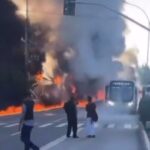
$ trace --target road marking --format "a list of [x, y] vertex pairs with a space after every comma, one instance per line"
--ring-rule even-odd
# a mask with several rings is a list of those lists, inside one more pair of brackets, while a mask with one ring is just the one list
[[84, 123], [79, 123], [78, 126], [78, 128], [84, 125]]
[[[65, 135], [61, 137], [51, 142], [50, 142], [47, 144], [41, 147], [40, 150], [50, 150], [48, 149], [52, 148], [57, 145], [61, 143], [66, 140], [66, 135]], [[79, 128], [78, 131], [79, 132], [83, 130], [83, 128]]]
[[54, 116], [56, 114], [50, 113], [46, 113], [43, 115], [48, 116]]
[[115, 128], [115, 124], [109, 124], [108, 123], [107, 128]]
[[7, 124], [5, 123], [0, 123], [0, 126], [5, 125]]
[[16, 133], [12, 133], [11, 136], [15, 136], [20, 134], [20, 132], [14, 132]]
[[18, 126], [19, 124], [20, 123], [15, 123], [13, 124], [11, 124], [4, 127], [8, 128], [13, 127], [15, 126]]
[[132, 129], [132, 125], [130, 124], [124, 124], [124, 128], [127, 129]]
[[39, 128], [43, 128], [49, 126], [50, 126], [54, 123], [46, 123], [48, 124], [44, 124], [40, 126], [39, 127]]
[[63, 127], [67, 125], [67, 123], [62, 123], [56, 126], [58, 128]]
[[55, 123], [60, 121], [66, 118], [64, 118], [64, 117], [59, 119], [58, 119], [52, 122]]

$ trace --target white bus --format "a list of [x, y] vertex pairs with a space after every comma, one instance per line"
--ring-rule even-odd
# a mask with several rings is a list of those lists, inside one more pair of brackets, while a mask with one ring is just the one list
[[137, 96], [138, 94], [137, 89], [134, 82], [132, 81], [116, 80], [112, 81], [111, 81], [109, 85], [106, 88], [106, 100], [108, 104], [108, 105], [113, 106], [117, 106], [121, 108], [121, 107], [128, 111], [133, 113], [134, 111], [134, 114], [137, 110], [138, 100], [138, 96]]

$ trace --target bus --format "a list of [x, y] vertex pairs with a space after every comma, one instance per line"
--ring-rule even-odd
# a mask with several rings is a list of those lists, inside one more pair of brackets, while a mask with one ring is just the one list
[[137, 89], [134, 82], [132, 81], [116, 80], [112, 81], [106, 86], [106, 100], [109, 105], [114, 106], [118, 106], [123, 107], [132, 112], [136, 112], [138, 107], [138, 102]]

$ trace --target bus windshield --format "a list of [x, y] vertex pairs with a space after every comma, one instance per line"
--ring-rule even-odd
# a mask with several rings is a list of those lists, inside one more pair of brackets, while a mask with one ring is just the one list
[[134, 92], [134, 83], [130, 81], [112, 81], [110, 84], [110, 98], [112, 101], [121, 102], [129, 102], [133, 100]]

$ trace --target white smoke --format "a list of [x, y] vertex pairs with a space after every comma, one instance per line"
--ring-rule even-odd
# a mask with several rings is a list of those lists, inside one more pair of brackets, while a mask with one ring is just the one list
[[[83, 5], [77, 4], [76, 9], [76, 13], [75, 17], [64, 17], [61, 30], [62, 36], [66, 42], [72, 44], [76, 53], [75, 57], [72, 62], [71, 67], [74, 74], [77, 79], [81, 81], [89, 79], [99, 79], [104, 78], [106, 81], [117, 78], [117, 73], [120, 69], [120, 65], [113, 61], [113, 57], [119, 56], [124, 50], [124, 40], [123, 33], [125, 28], [125, 24], [123, 18], [114, 13], [100, 5], [95, 6], [91, 5]], [[114, 9], [120, 13], [122, 9], [122, 1], [118, 0], [113, 0], [113, 4], [111, 0], [82, 0], [82, 2], [88, 2], [92, 3], [103, 4], [109, 7]]]

